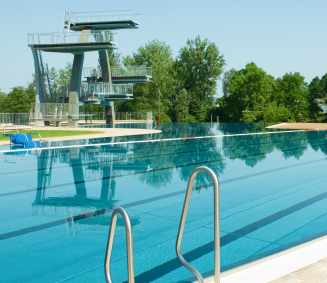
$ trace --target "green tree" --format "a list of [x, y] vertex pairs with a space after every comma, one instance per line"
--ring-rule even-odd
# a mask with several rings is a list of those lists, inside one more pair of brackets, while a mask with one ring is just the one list
[[235, 72], [230, 81], [230, 93], [228, 97], [225, 96], [223, 108], [225, 116], [227, 116], [229, 121], [234, 122], [258, 122], [263, 120], [263, 110], [269, 106], [274, 84], [274, 78], [266, 73], [263, 69], [257, 67], [254, 63], [249, 63], [245, 68]]
[[134, 100], [122, 104], [130, 111], [143, 112], [152, 111], [154, 116], [161, 116], [162, 121], [170, 121], [168, 113], [172, 103], [171, 103], [170, 99], [175, 92], [175, 88], [176, 82], [173, 75], [173, 62], [172, 51], [170, 46], [158, 40], [153, 40], [140, 47], [138, 51], [131, 56], [124, 57], [123, 62], [125, 66], [133, 65], [136, 66], [141, 65], [149, 67], [152, 67], [152, 78], [151, 82], [145, 83], [135, 84], [133, 93]]
[[1, 88], [0, 91], [0, 113], [3, 113], [5, 108], [4, 108], [7, 95], [7, 94], [1, 91]]
[[230, 82], [232, 78], [235, 74], [236, 73], [236, 69], [232, 68], [231, 70], [225, 72], [222, 81], [222, 87], [223, 93], [225, 97], [228, 97], [230, 93]]
[[175, 97], [175, 100], [173, 101], [172, 114], [172, 120], [176, 122], [185, 122], [185, 121], [190, 119], [189, 114], [189, 102], [190, 104], [189, 96], [186, 90], [185, 89], [181, 89]]
[[320, 81], [321, 86], [323, 90], [323, 93], [322, 98], [327, 99], [327, 73], [324, 75], [323, 75]]
[[12, 90], [5, 99], [3, 112], [8, 113], [30, 113], [31, 103], [35, 102], [35, 96], [34, 83], [31, 83], [26, 90], [24, 87], [16, 87], [12, 88]]
[[58, 74], [57, 81], [58, 86], [63, 87], [69, 87], [71, 79], [72, 69], [72, 64], [69, 62], [68, 62], [65, 68], [61, 69], [58, 70]]
[[325, 94], [324, 88], [319, 78], [317, 77], [316, 77], [310, 82], [309, 87], [309, 89], [310, 95], [312, 99], [319, 99], [324, 98]]
[[190, 102], [190, 114], [194, 116], [198, 122], [203, 122], [207, 116], [207, 112], [214, 100], [214, 96], [216, 92], [217, 80], [223, 72], [223, 66], [225, 65], [225, 61], [215, 44], [210, 42], [206, 39], [202, 41], [198, 35], [194, 40], [187, 39], [187, 45], [180, 50], [179, 55], [175, 63], [176, 76], [179, 84], [179, 88], [184, 88], [189, 93], [191, 101]]
[[316, 120], [317, 119], [317, 115], [321, 110], [317, 102], [316, 104], [315, 99], [320, 99], [325, 98], [325, 94], [326, 94], [324, 87], [324, 81], [319, 79], [320, 78], [316, 77], [310, 82], [309, 87], [309, 113], [310, 117], [312, 120]]
[[287, 73], [281, 78], [276, 79], [274, 92], [273, 96], [273, 100], [276, 101], [278, 107], [283, 107], [288, 109], [292, 115], [292, 120], [301, 121], [309, 117], [309, 105], [310, 101], [309, 96], [309, 89], [307, 83], [303, 80], [306, 79], [297, 72], [293, 73]]

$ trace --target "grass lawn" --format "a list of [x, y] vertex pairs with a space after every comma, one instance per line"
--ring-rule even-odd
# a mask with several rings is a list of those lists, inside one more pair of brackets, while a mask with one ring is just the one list
[[[41, 137], [45, 139], [51, 137], [62, 137], [69, 136], [82, 135], [97, 134], [101, 134], [105, 132], [99, 131], [81, 131], [59, 130], [38, 130], [36, 131], [32, 129], [30, 130], [25, 131], [23, 130], [18, 132], [21, 133], [32, 133], [37, 132], [35, 133], [40, 133]], [[3, 132], [0, 132], [0, 141], [9, 141], [9, 137], [3, 137]], [[34, 139], [39, 139], [38, 135], [32, 135], [33, 140]], [[16, 133], [16, 131], [6, 131], [6, 133]]]

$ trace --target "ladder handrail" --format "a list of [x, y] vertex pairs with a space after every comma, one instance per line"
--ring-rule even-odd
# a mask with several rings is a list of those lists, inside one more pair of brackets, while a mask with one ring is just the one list
[[112, 283], [110, 272], [110, 261], [115, 232], [116, 225], [118, 214], [122, 216], [124, 221], [126, 233], [127, 253], [128, 275], [128, 283], [135, 283], [134, 274], [134, 269], [133, 246], [133, 241], [132, 228], [131, 224], [130, 219], [126, 211], [122, 207], [118, 207], [114, 209], [112, 214], [109, 234], [105, 259], [105, 265], [104, 263], [105, 270], [105, 274], [107, 283]]
[[176, 252], [178, 257], [182, 264], [194, 274], [198, 278], [199, 283], [204, 283], [203, 278], [199, 272], [190, 264], [185, 260], [181, 252], [181, 245], [184, 229], [186, 219], [190, 200], [193, 187], [194, 180], [196, 176], [199, 172], [207, 172], [213, 181], [214, 191], [214, 225], [215, 247], [215, 260], [214, 267], [215, 271], [214, 280], [215, 283], [220, 283], [220, 236], [219, 207], [219, 184], [217, 178], [215, 174], [212, 170], [205, 166], [201, 166], [192, 171], [189, 180], [184, 203], [178, 234], [176, 244]]

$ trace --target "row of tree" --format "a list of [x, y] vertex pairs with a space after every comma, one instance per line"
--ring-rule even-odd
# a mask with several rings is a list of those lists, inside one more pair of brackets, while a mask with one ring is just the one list
[[317, 121], [318, 113], [321, 112], [317, 99], [325, 99], [327, 96], [327, 74], [320, 79], [316, 76], [309, 85], [305, 82], [305, 78], [297, 72], [293, 73], [287, 73], [282, 77], [276, 79], [254, 64], [250, 62], [244, 69], [238, 70], [233, 69], [224, 73], [223, 82], [223, 91], [224, 95], [219, 101], [219, 108], [214, 112], [221, 117], [221, 121], [232, 122], [284, 122], [307, 121]]
[[160, 116], [163, 121], [190, 122], [202, 122], [206, 120], [209, 110], [212, 106], [217, 89], [217, 81], [222, 73], [225, 62], [216, 45], [210, 42], [206, 39], [202, 41], [199, 36], [192, 40], [187, 40], [186, 46], [180, 49], [178, 58], [174, 59], [170, 46], [157, 40], [152, 41], [139, 48], [137, 52], [122, 59], [124, 66], [133, 66], [142, 65], [153, 68], [152, 82], [134, 85], [134, 100], [117, 103], [117, 111], [134, 111], [139, 112], [152, 111], [154, 116]]
[[[248, 64], [244, 69], [238, 70], [233, 69], [225, 72], [222, 81], [224, 95], [219, 100], [219, 108], [214, 101], [214, 97], [217, 93], [217, 81], [222, 75], [225, 62], [216, 45], [197, 36], [194, 40], [187, 40], [186, 45], [179, 50], [179, 54], [175, 59], [169, 45], [158, 40], [153, 40], [138, 48], [137, 52], [122, 58], [118, 52], [108, 51], [111, 66], [143, 66], [152, 67], [152, 80], [147, 83], [134, 84], [134, 100], [115, 102], [116, 111], [123, 112], [152, 112], [154, 116], [161, 117], [162, 122], [200, 122], [209, 121], [211, 115], [220, 117], [221, 122], [277, 122], [318, 121], [320, 109], [315, 99], [325, 99], [327, 95], [327, 74], [320, 79], [316, 76], [309, 85], [299, 73], [286, 73], [283, 77], [275, 79], [253, 63]], [[34, 84], [32, 83], [27, 88], [16, 87], [7, 95], [0, 93], [0, 112], [29, 112], [30, 103], [34, 102]], [[57, 91], [64, 87], [69, 88], [72, 66], [69, 62], [64, 69], [57, 70], [53, 68], [49, 70], [49, 76], [53, 97], [62, 95]], [[90, 112], [96, 112], [103, 111], [103, 106], [92, 105]], [[108, 32], [107, 36], [112, 38], [112, 34]]]

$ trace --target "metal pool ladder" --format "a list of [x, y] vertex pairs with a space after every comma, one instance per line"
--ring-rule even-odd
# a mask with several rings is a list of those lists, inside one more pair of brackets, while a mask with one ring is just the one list
[[203, 278], [199, 272], [190, 264], [185, 260], [181, 252], [181, 245], [183, 233], [189, 205], [191, 195], [193, 187], [194, 180], [196, 176], [199, 172], [207, 172], [213, 181], [214, 191], [214, 220], [215, 254], [215, 260], [214, 267], [215, 271], [214, 280], [215, 283], [220, 283], [220, 236], [219, 209], [219, 184], [217, 178], [215, 174], [212, 170], [205, 166], [201, 166], [192, 171], [189, 180], [185, 198], [184, 205], [179, 228], [176, 245], [176, 252], [178, 257], [182, 264], [194, 274], [198, 278], [199, 283], [204, 283]]
[[105, 268], [106, 283], [112, 283], [110, 272], [110, 262], [112, 249], [114, 238], [117, 220], [118, 214], [120, 214], [123, 218], [125, 225], [126, 234], [127, 250], [128, 275], [128, 283], [135, 283], [134, 274], [134, 268], [133, 245], [133, 241], [132, 228], [131, 224], [130, 219], [126, 211], [122, 207], [118, 207], [114, 209], [112, 214], [109, 234], [106, 253], [105, 262], [104, 266]]

